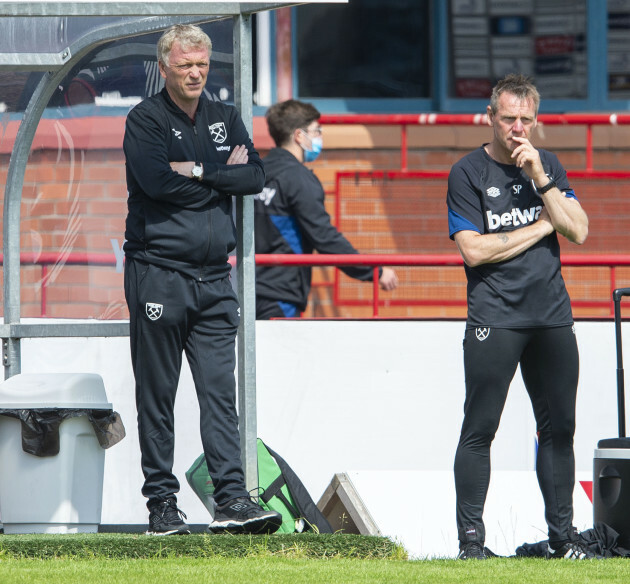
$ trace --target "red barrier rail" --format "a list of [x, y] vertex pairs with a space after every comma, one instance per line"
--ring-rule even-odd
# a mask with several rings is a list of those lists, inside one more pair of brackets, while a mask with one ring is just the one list
[[[407, 153], [408, 149], [407, 132], [407, 126], [483, 126], [487, 124], [487, 114], [449, 114], [423, 113], [419, 114], [325, 114], [321, 116], [320, 123], [330, 125], [397, 125], [401, 127], [401, 170], [407, 171]], [[584, 114], [539, 114], [538, 123], [545, 125], [586, 125], [586, 171], [591, 171], [593, 167], [593, 139], [592, 132], [593, 126], [609, 126], [630, 125], [630, 113], [588, 113]]]
[[[374, 276], [372, 305], [373, 317], [378, 317], [378, 310], [384, 303], [379, 300], [378, 267], [383, 265], [395, 266], [432, 267], [457, 266], [463, 266], [463, 260], [459, 254], [359, 254], [355, 255], [339, 254], [317, 254], [313, 255], [305, 254], [256, 254], [256, 265], [267, 266], [276, 266], [280, 265], [299, 266], [374, 266]], [[590, 255], [566, 254], [561, 257], [563, 266], [592, 267], [609, 267], [610, 297], [605, 301], [592, 300], [586, 301], [572, 301], [574, 307], [609, 308], [608, 318], [614, 318], [614, 304], [612, 300], [612, 291], [617, 288], [616, 279], [616, 268], [630, 266], [630, 254], [596, 254]], [[426, 305], [441, 305], [446, 304], [444, 300], [428, 301]], [[448, 303], [465, 306], [465, 302], [452, 301]]]
[[[383, 306], [386, 302], [379, 300], [378, 271], [379, 266], [434, 267], [463, 266], [463, 259], [457, 254], [272, 254], [256, 254], [255, 259], [258, 266], [373, 266], [375, 271], [372, 304], [373, 317], [378, 317], [379, 306]], [[115, 254], [95, 253], [73, 253], [69, 254], [55, 253], [46, 253], [38, 254], [26, 252], [21, 254], [22, 265], [38, 265], [42, 267], [41, 308], [41, 316], [46, 317], [46, 286], [45, 279], [47, 267], [51, 265], [63, 264], [67, 265], [116, 266], [117, 262]], [[612, 291], [618, 287], [616, 281], [616, 268], [630, 266], [630, 254], [597, 254], [591, 255], [567, 254], [562, 256], [562, 266], [595, 267], [609, 267], [610, 300], [573, 301], [575, 307], [609, 308], [608, 318], [614, 318], [614, 305], [612, 299]], [[447, 304], [465, 306], [465, 301], [425, 300], [422, 304], [428, 306], [438, 306]], [[231, 263], [235, 263], [235, 257], [230, 257]], [[0, 265], [3, 259], [0, 253]]]

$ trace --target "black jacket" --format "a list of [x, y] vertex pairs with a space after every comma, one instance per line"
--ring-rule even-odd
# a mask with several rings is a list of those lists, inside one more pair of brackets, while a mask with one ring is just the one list
[[[265, 189], [255, 197], [255, 245], [257, 254], [310, 254], [315, 250], [324, 254], [354, 254], [359, 253], [350, 243], [332, 224], [324, 205], [324, 191], [320, 182], [311, 170], [305, 167], [293, 154], [282, 148], [273, 148], [264, 160], [266, 176]], [[311, 284], [311, 268], [282, 266], [274, 267], [260, 267], [256, 267], [256, 293], [258, 297], [292, 303], [302, 312], [306, 306]], [[361, 280], [372, 280], [374, 270], [370, 267], [342, 267], [343, 271], [351, 277]]]
[[[124, 249], [126, 256], [148, 263], [174, 269], [202, 281], [220, 279], [229, 273], [228, 254], [234, 249], [236, 241], [231, 195], [245, 195], [260, 192], [264, 185], [264, 168], [236, 108], [201, 97], [194, 122], [171, 100], [164, 88], [160, 93], [143, 101], [131, 110], [127, 118], [123, 147], [126, 158], [128, 205]], [[204, 176], [202, 181], [183, 176], [172, 170], [169, 162], [194, 161], [203, 162]], [[249, 150], [248, 164], [227, 165], [226, 161], [234, 147], [244, 143]]]

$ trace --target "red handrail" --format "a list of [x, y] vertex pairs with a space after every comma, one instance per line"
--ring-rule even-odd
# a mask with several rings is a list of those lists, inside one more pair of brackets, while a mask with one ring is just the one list
[[[262, 266], [276, 266], [280, 265], [295, 266], [380, 266], [384, 265], [391, 266], [448, 266], [463, 265], [463, 261], [460, 255], [456, 254], [256, 254], [256, 264]], [[630, 254], [627, 259], [630, 263]]]
[[[378, 308], [380, 304], [377, 270], [381, 266], [434, 267], [463, 266], [463, 260], [459, 254], [255, 254], [256, 265], [263, 266], [372, 266], [375, 270], [374, 292], [372, 302], [373, 316], [378, 316]], [[25, 252], [20, 255], [22, 265], [40, 265], [45, 276], [47, 266], [59, 264], [73, 265], [116, 266], [117, 260], [115, 254], [99, 253], [39, 253]], [[612, 300], [612, 292], [616, 287], [615, 268], [630, 266], [630, 254], [562, 254], [562, 266], [593, 267], [610, 267], [610, 300], [604, 303], [610, 306], [609, 319], [614, 316], [614, 306]], [[586, 307], [598, 307], [604, 305], [602, 301], [583, 301], [575, 304]], [[46, 315], [46, 303], [45, 282], [42, 282], [42, 316]], [[441, 300], [441, 304], [452, 305], [452, 301]], [[236, 259], [232, 256], [228, 259], [233, 265]], [[0, 265], [4, 258], [0, 253]]]
[[[350, 125], [358, 124], [363, 125], [486, 125], [487, 117], [485, 113], [470, 114], [422, 113], [420, 114], [323, 114], [319, 121], [323, 124]], [[537, 119], [539, 123], [551, 125], [622, 125], [630, 124], [630, 113], [578, 113], [574, 114], [539, 114]]]
[[[407, 170], [408, 151], [407, 126], [483, 126], [487, 124], [487, 117], [485, 113], [470, 114], [422, 113], [420, 114], [325, 114], [321, 116], [320, 123], [331, 125], [396, 125], [401, 126], [400, 166], [403, 171]], [[618, 126], [630, 124], [630, 113], [578, 113], [574, 114], [539, 114], [537, 119], [541, 125], [581, 125], [586, 126], [586, 143], [585, 147], [586, 161], [586, 172], [591, 171], [593, 167], [593, 150], [592, 127], [596, 125]]]
[[[463, 266], [464, 262], [460, 254], [313, 254], [256, 254], [256, 264], [260, 266], [277, 266], [281, 265], [294, 266], [375, 266], [372, 305], [373, 317], [378, 316], [379, 298], [379, 291], [377, 270], [379, 266], [399, 266], [432, 267]], [[616, 286], [616, 268], [630, 266], [630, 254], [563, 254], [561, 260], [564, 267], [610, 267], [610, 298], [604, 302], [595, 300], [591, 301], [574, 301], [574, 306], [591, 307], [610, 306], [608, 318], [612, 318], [614, 314], [614, 305], [612, 301], [612, 293]], [[441, 304], [450, 305], [454, 303], [441, 300]]]

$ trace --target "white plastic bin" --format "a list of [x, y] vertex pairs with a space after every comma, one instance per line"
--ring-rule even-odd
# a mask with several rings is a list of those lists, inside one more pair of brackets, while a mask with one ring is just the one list
[[[22, 448], [22, 426], [20, 420], [0, 414], [0, 517], [5, 533], [82, 533], [97, 532], [101, 518], [104, 465], [105, 452], [99, 444], [93, 427], [86, 415], [64, 419], [59, 426], [59, 451], [58, 455], [41, 457], [24, 452]], [[0, 384], [0, 409], [21, 410], [59, 409], [112, 410], [112, 405], [108, 403], [102, 378], [97, 374], [72, 373], [18, 374]]]

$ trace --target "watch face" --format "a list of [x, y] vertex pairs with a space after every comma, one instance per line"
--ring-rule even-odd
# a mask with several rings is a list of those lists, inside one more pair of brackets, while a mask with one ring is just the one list
[[200, 178], [202, 175], [202, 167], [200, 166], [193, 166], [192, 173], [193, 177], [198, 178]]

